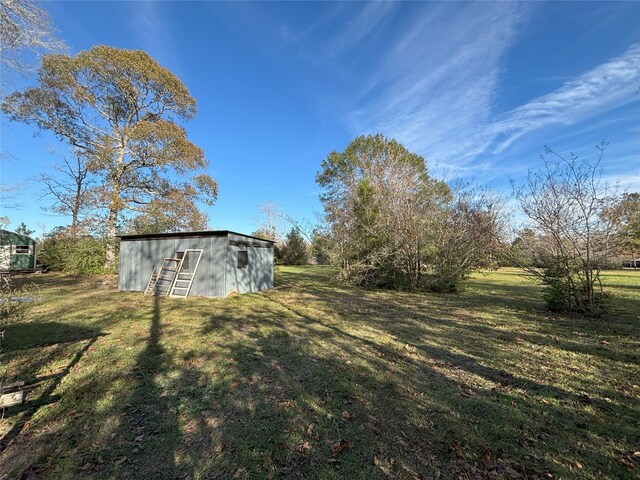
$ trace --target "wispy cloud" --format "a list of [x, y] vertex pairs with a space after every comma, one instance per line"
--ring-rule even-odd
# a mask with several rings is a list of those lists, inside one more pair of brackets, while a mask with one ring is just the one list
[[287, 23], [281, 23], [279, 29], [281, 38], [284, 43], [296, 45], [299, 56], [317, 66], [333, 60], [369, 40], [376, 32], [381, 30], [387, 22], [391, 20], [397, 4], [393, 2], [380, 2], [360, 3], [354, 2], [350, 4], [326, 3], [327, 7], [322, 14], [306, 24], [291, 25]]
[[425, 155], [428, 161], [454, 171], [483, 171], [492, 167], [485, 154], [495, 156], [507, 151], [516, 140], [538, 129], [555, 125], [568, 126], [590, 119], [635, 100], [640, 79], [640, 45], [632, 45], [626, 52], [565, 83], [559, 89], [534, 99], [512, 110], [503, 113], [495, 112], [496, 96], [499, 92], [505, 54], [516, 39], [519, 25], [526, 20], [529, 10], [521, 4], [503, 3], [478, 3], [461, 9], [458, 4], [429, 4], [388, 51], [384, 61], [366, 77], [357, 93], [355, 101], [348, 105], [348, 128], [355, 134], [378, 131], [398, 139], [410, 148]]
[[161, 9], [162, 3], [150, 1], [138, 1], [125, 4], [129, 6], [131, 24], [130, 28], [139, 43], [139, 47], [146, 51], [155, 59], [160, 63], [166, 66], [171, 66], [172, 71], [179, 70], [180, 60], [172, 41], [168, 22], [163, 21]]
[[487, 131], [488, 136], [502, 136], [507, 137], [498, 143], [493, 153], [501, 153], [518, 138], [533, 130], [554, 124], [572, 125], [632, 101], [637, 90], [640, 79], [640, 45], [632, 45], [624, 54], [592, 69], [575, 79], [567, 82], [558, 90], [533, 100], [504, 115], [502, 119], [490, 125]]
[[520, 4], [504, 3], [476, 3], [460, 8], [460, 4], [426, 4], [423, 11], [388, 52], [384, 60], [365, 82], [349, 116], [350, 126], [355, 132], [379, 131], [399, 139], [410, 148], [428, 154], [431, 160], [450, 163], [450, 159], [469, 154], [469, 150], [482, 151], [489, 140], [473, 134], [479, 125], [485, 125], [491, 120], [492, 104], [500, 80], [501, 60], [517, 33], [517, 26], [527, 12]]

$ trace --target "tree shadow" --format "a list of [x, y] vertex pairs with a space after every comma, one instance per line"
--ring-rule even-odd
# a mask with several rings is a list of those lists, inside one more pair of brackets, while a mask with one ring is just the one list
[[[465, 310], [468, 301], [457, 296], [438, 297], [392, 292], [374, 292], [333, 284], [312, 272], [297, 279], [286, 273], [292, 288], [230, 298], [177, 300], [168, 298], [127, 296], [145, 314], [118, 325], [97, 352], [90, 370], [80, 372], [65, 386], [64, 395], [42, 423], [53, 429], [59, 420], [61, 427], [43, 438], [38, 474], [51, 478], [438, 478], [508, 478], [512, 467], [522, 476], [576, 476], [569, 462], [587, 454], [593, 463], [584, 467], [605, 476], [627, 471], [611, 465], [615, 460], [588, 446], [610, 441], [614, 430], [621, 445], [628, 445], [635, 436], [632, 404], [614, 397], [612, 402], [576, 392], [574, 387], [521, 372], [513, 363], [536, 342], [543, 344], [552, 322], [535, 325], [533, 315], [517, 320], [528, 327], [526, 333], [504, 329]], [[563, 337], [574, 327], [562, 324], [562, 343], [573, 343]], [[525, 342], [512, 354], [505, 348], [520, 341]], [[127, 328], [136, 332], [132, 340], [118, 330]], [[489, 299], [477, 311], [493, 308]]]
[[[52, 322], [35, 324], [12, 323], [5, 328], [5, 339], [4, 346], [6, 350], [3, 356], [25, 349], [40, 349], [47, 346], [82, 342], [82, 347], [73, 354], [72, 358], [62, 369], [54, 374], [32, 378], [24, 377], [18, 372], [13, 378], [24, 382], [23, 388], [29, 392], [39, 385], [43, 387], [37, 391], [37, 398], [33, 399], [29, 398], [25, 404], [13, 407], [3, 415], [3, 418], [18, 417], [11, 428], [0, 439], [0, 452], [2, 452], [17, 438], [41, 407], [57, 402], [59, 398], [54, 392], [65, 378], [81, 360], [85, 354], [101, 336], [106, 335], [99, 331], [77, 326]], [[37, 361], [29, 365], [25, 373], [37, 371], [44, 365], [51, 362], [52, 356], [57, 357], [60, 351], [55, 349], [47, 355], [36, 356]], [[43, 342], [38, 343], [32, 334], [35, 330], [35, 326], [43, 334], [55, 332], [52, 338], [48, 338]]]

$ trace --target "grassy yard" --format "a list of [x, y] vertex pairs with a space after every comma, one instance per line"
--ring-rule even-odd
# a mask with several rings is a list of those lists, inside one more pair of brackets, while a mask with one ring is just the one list
[[36, 300], [24, 319], [7, 324], [0, 359], [0, 378], [26, 381], [32, 390], [27, 406], [8, 410], [0, 421], [3, 451], [0, 455], [0, 477], [67, 479], [88, 478], [314, 478], [329, 479], [424, 478], [639, 479], [640, 467], [640, 272], [618, 272], [607, 275], [607, 284], [614, 297], [610, 318], [596, 320], [552, 315], [544, 311], [539, 287], [515, 269], [475, 275], [463, 295], [414, 294], [363, 290], [333, 283], [330, 269], [315, 267], [278, 268], [276, 290], [224, 299], [169, 299], [115, 291], [113, 279], [79, 278], [50, 274], [32, 277]]

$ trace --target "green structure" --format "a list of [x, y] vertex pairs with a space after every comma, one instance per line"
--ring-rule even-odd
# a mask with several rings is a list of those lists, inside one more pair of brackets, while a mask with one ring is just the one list
[[35, 250], [36, 242], [30, 237], [5, 230], [0, 230], [0, 271], [35, 269], [36, 257]]

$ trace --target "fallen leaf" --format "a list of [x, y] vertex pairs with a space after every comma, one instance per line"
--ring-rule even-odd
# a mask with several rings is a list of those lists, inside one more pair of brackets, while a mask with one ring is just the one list
[[343, 411], [342, 413], [341, 411], [341, 416], [345, 419], [350, 420], [354, 418], [355, 416], [347, 411]]
[[374, 455], [373, 458], [373, 462], [372, 460], [373, 465], [378, 466], [380, 462], [379, 458], [378, 457]]
[[246, 469], [242, 468], [238, 468], [234, 473], [232, 478], [234, 479], [238, 479], [239, 478], [246, 473]]
[[309, 442], [308, 441], [304, 441], [304, 442], [300, 444], [297, 446], [297, 450], [301, 453], [305, 453], [309, 451], [311, 448], [311, 446]]
[[583, 468], [582, 464], [580, 462], [576, 461], [575, 460], [574, 464], [576, 468], [581, 469]]
[[87, 463], [80, 468], [83, 470], [88, 470], [92, 468], [94, 466], [90, 463]]
[[640, 458], [640, 451], [637, 451], [633, 453], [632, 456], [633, 457]]
[[135, 440], [136, 442], [140, 442], [144, 439], [145, 435], [143, 434], [141, 434], [137, 436], [136, 435]]
[[509, 476], [514, 479], [517, 479], [522, 477], [522, 475], [510, 466], [507, 466], [503, 468]]
[[498, 467], [498, 465], [489, 458], [486, 458], [483, 463], [484, 463], [484, 467], [488, 470], [490, 470], [494, 469]]
[[314, 423], [310, 423], [307, 428], [306, 432], [308, 435], [312, 435], [313, 433], [314, 427], [315, 429], [315, 425]]
[[351, 445], [351, 442], [349, 442], [345, 440], [340, 440], [340, 441], [331, 446], [331, 452], [332, 456], [336, 456]]
[[125, 456], [121, 458], [117, 460], [116, 459], [115, 465], [119, 466], [121, 465], [129, 459]]

